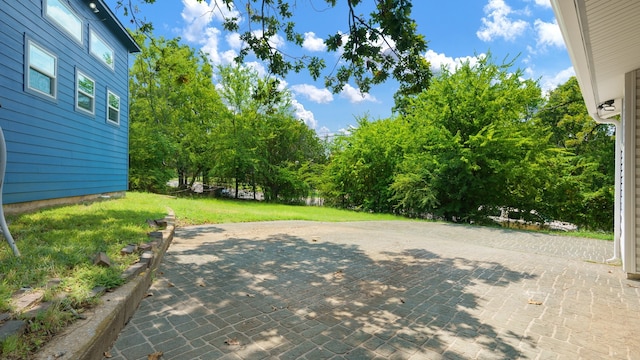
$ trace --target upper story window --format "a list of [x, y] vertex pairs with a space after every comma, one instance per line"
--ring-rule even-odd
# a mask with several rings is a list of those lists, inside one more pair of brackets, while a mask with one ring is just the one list
[[32, 90], [39, 93], [56, 99], [57, 77], [57, 57], [32, 41], [28, 39], [27, 44], [26, 63], [27, 65], [26, 78], [27, 89]]
[[79, 16], [77, 16], [69, 6], [60, 0], [45, 0], [45, 15], [69, 34], [73, 38], [80, 43], [82, 43], [82, 21]]
[[120, 97], [110, 91], [107, 91], [107, 120], [112, 123], [119, 125], [120, 117]]
[[98, 34], [91, 30], [90, 33], [90, 51], [93, 55], [99, 59], [106, 65], [112, 69], [114, 69], [114, 51]]
[[95, 114], [95, 81], [80, 71], [76, 71], [76, 108], [91, 114]]

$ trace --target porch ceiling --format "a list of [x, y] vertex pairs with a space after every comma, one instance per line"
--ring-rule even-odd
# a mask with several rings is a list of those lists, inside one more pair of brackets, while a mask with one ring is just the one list
[[[590, 114], [597, 114], [598, 106], [604, 102], [613, 99], [621, 99], [624, 95], [624, 81], [626, 73], [640, 68], [640, 1], [636, 0], [550, 0], [560, 27]], [[617, 108], [615, 113], [619, 113], [621, 109]]]

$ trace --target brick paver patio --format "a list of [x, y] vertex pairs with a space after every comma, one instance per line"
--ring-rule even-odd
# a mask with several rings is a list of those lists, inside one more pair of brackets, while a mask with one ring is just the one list
[[147, 297], [110, 351], [111, 359], [147, 359], [148, 353], [163, 352], [163, 359], [554, 359], [640, 359], [640, 282], [627, 280], [620, 267], [602, 264], [612, 253], [612, 242], [435, 223], [399, 222], [320, 223], [310, 222], [267, 222], [179, 228]]

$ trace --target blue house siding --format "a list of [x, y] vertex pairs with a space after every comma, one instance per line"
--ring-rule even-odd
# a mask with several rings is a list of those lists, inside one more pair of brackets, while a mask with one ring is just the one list
[[[123, 191], [128, 188], [128, 53], [138, 51], [137, 46], [101, 1], [95, 1], [100, 11], [94, 14], [87, 0], [63, 0], [82, 21], [82, 44], [44, 14], [45, 0], [24, 0], [18, 1], [0, 0], [0, 106], [0, 125], [3, 129], [7, 145], [7, 166], [4, 191], [4, 203], [8, 204]], [[26, 56], [29, 40], [57, 57], [57, 89], [55, 99], [27, 89], [25, 74], [28, 70]], [[77, 70], [94, 80], [94, 115], [76, 108], [76, 78]], [[90, 53], [89, 35], [92, 30], [114, 51], [114, 70]], [[107, 90], [120, 97], [120, 120], [118, 126], [107, 120]]]

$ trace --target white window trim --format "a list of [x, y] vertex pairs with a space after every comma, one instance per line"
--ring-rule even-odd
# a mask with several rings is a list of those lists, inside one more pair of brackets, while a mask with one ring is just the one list
[[[58, 58], [56, 55], [37, 43], [27, 38], [25, 53], [25, 89], [30, 92], [52, 99], [57, 99], [58, 77]], [[31, 65], [31, 46], [34, 46], [54, 59], [54, 74], [48, 74], [48, 72]], [[48, 93], [44, 92], [39, 89], [31, 87], [30, 69], [33, 69], [41, 73], [51, 77], [53, 80], [51, 85], [52, 87], [52, 93]]]
[[[106, 121], [111, 124], [120, 126], [121, 112], [121, 98], [115, 93], [107, 89], [106, 106]], [[110, 104], [110, 95], [116, 96], [118, 100], [118, 104], [119, 108], [117, 109], [118, 115], [117, 121], [114, 121], [110, 119], [109, 114], [109, 110], [112, 109], [112, 108]]]
[[[96, 99], [95, 95], [96, 91], [96, 83], [94, 79], [83, 72], [77, 69], [76, 70], [76, 74], [75, 97], [75, 107], [77, 111], [80, 111], [91, 115], [95, 115], [95, 111]], [[93, 95], [86, 92], [81, 90], [79, 82], [81, 76], [93, 82]], [[78, 102], [80, 93], [84, 94], [92, 99], [92, 107], [90, 111], [82, 107], [80, 107]]]
[[[99, 60], [102, 64], [106, 66], [112, 70], [115, 70], [115, 52], [111, 46], [109, 46], [107, 42], [95, 31], [92, 28], [89, 32], [89, 50], [92, 55]], [[102, 43], [106, 48], [110, 50], [112, 56], [112, 60], [111, 64], [107, 63], [103, 57], [102, 59], [102, 54], [98, 54], [93, 48], [93, 41], [92, 41], [94, 37]]]
[[69, 28], [64, 25], [66, 24], [50, 14], [49, 13], [49, 0], [45, 0], [44, 9], [45, 17], [47, 18], [65, 33], [71, 37], [75, 41], [82, 45], [83, 43], [83, 35], [84, 23], [82, 19], [69, 5], [64, 3], [64, 1], [60, 0], [59, 3], [76, 19], [80, 22], [80, 34], [74, 34]]

